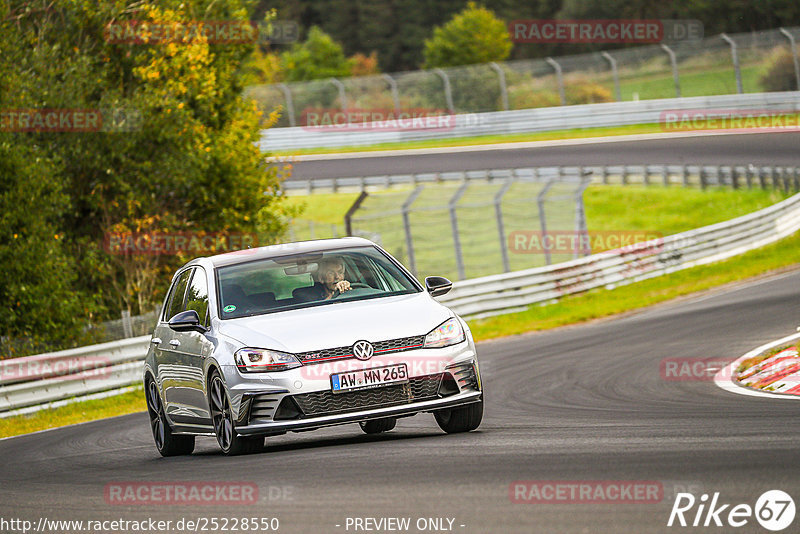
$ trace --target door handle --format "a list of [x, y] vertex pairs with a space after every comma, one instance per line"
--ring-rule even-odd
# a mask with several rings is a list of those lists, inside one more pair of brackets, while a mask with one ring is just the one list
[[152, 343], [150, 344], [158, 345], [162, 342], [161, 339], [156, 337], [157, 338], [152, 338], [150, 342]]
[[169, 343], [172, 347], [176, 347], [180, 346], [180, 341], [177, 339], [173, 339], [169, 341]]

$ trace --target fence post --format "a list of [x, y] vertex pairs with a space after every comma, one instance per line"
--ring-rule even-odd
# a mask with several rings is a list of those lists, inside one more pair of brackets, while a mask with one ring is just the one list
[[381, 74], [382, 78], [389, 84], [391, 92], [395, 110], [395, 112], [399, 113], [400, 109], [398, 89], [396, 80], [388, 74]]
[[498, 75], [499, 83], [501, 91], [501, 98], [503, 110], [508, 111], [509, 109], [509, 104], [507, 88], [505, 74], [501, 67], [495, 62], [490, 62], [489, 65]]
[[126, 309], [121, 311], [121, 319], [123, 330], [123, 335], [125, 338], [129, 338], [133, 337], [133, 333], [131, 315], [130, 310]]
[[798, 173], [798, 169], [797, 167], [793, 167], [793, 180], [794, 190], [796, 191], [800, 190], [800, 177]]
[[739, 62], [736, 42], [724, 33], [719, 36], [724, 40], [730, 45], [737, 86], [737, 93], [742, 95], [743, 91]]
[[739, 188], [738, 177], [738, 167], [734, 165], [733, 165], [729, 168], [731, 168], [732, 188], [735, 190]]
[[359, 208], [368, 195], [368, 194], [363, 188], [361, 193], [350, 207], [346, 213], [344, 217], [345, 231], [347, 236], [352, 236], [352, 217]]
[[762, 190], [766, 190], [766, 183], [764, 175], [764, 170], [761, 166], [758, 169], [758, 176], [760, 184], [760, 186]]
[[585, 208], [583, 200], [583, 195], [586, 188], [591, 184], [591, 178], [586, 176], [591, 176], [592, 171], [584, 172], [581, 167], [581, 183], [576, 190], [575, 195], [576, 210], [575, 229], [576, 234], [579, 238], [576, 242], [576, 248], [572, 257], [577, 259], [582, 251], [585, 256], [591, 254], [591, 248], [588, 239], [586, 241], [587, 247], [583, 249], [584, 242], [583, 237], [588, 235], [588, 231], [585, 214]]
[[[550, 178], [544, 187], [537, 196], [537, 203], [539, 214], [543, 248], [545, 253], [545, 258], [547, 266], [551, 264], [551, 257], [549, 244], [547, 238], [547, 227], [544, 208], [545, 197], [549, 190], [555, 182], [557, 178]], [[561, 173], [561, 169], [559, 166], [559, 176]]]
[[286, 84], [280, 83], [276, 86], [283, 92], [287, 108], [287, 112], [289, 121], [291, 127], [296, 127], [296, 122], [295, 113], [293, 101], [290, 89]]
[[341, 81], [336, 78], [330, 78], [329, 81], [337, 87], [339, 93], [340, 105], [342, 110], [347, 110], [347, 101], [345, 87]]
[[699, 177], [700, 181], [701, 189], [706, 189], [706, 176], [704, 167], [702, 166], [703, 165], [699, 166]]
[[778, 183], [777, 176], [777, 170], [775, 166], [771, 166], [770, 169], [770, 176], [772, 188], [774, 190], [779, 188], [780, 187]]
[[682, 166], [682, 183], [684, 187], [688, 187], [689, 186], [688, 171], [688, 167], [685, 163]]
[[458, 225], [456, 210], [457, 204], [470, 184], [465, 180], [448, 202], [448, 207], [455, 254], [459, 280], [462, 280], [466, 278], [460, 239]]
[[672, 69], [675, 88], [676, 97], [679, 98], [681, 97], [680, 83], [679, 78], [679, 73], [676, 56], [674, 52], [670, 47], [665, 44], [661, 44], [661, 47], [669, 56]]
[[564, 87], [563, 74], [561, 66], [551, 57], [547, 57], [546, 62], [554, 68], [557, 78], [557, 83], [558, 83], [561, 106], [566, 105], [565, 91]]
[[510, 188], [513, 183], [513, 175], [501, 188], [494, 198], [494, 203], [498, 234], [500, 246], [504, 272], [510, 272], [510, 264], [508, 254], [508, 245], [506, 239], [501, 205], [503, 197]]
[[786, 36], [790, 43], [796, 81], [796, 89], [800, 91], [800, 62], [798, 59], [798, 54], [795, 42], [794, 36], [790, 32], [783, 28], [779, 28], [780, 32], [785, 36]]
[[448, 76], [445, 71], [440, 68], [434, 68], [434, 72], [442, 78], [444, 85], [444, 90], [445, 94], [446, 104], [450, 113], [454, 113], [455, 110], [453, 102], [451, 84]]
[[603, 165], [602, 170], [602, 183], [607, 185], [608, 183], [608, 167], [605, 165]]
[[670, 185], [669, 180], [668, 166], [665, 164], [662, 169], [662, 177], [663, 185], [664, 187], [668, 187]]
[[424, 188], [424, 185], [418, 185], [410, 194], [404, 202], [401, 208], [402, 212], [403, 225], [406, 239], [406, 245], [408, 252], [408, 257], [410, 269], [413, 275], [417, 275], [416, 259], [415, 258], [413, 241], [410, 224], [409, 214], [411, 205], [421, 193]]
[[601, 56], [608, 61], [611, 67], [615, 90], [616, 102], [622, 102], [621, 92], [618, 73], [617, 64], [616, 60], [607, 52], [602, 52]]

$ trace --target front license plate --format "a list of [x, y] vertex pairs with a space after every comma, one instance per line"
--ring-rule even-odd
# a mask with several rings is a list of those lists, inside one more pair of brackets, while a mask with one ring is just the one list
[[335, 374], [331, 374], [331, 385], [333, 393], [339, 393], [349, 391], [374, 388], [392, 384], [404, 383], [408, 382], [407, 364], [403, 363], [384, 367], [367, 369]]

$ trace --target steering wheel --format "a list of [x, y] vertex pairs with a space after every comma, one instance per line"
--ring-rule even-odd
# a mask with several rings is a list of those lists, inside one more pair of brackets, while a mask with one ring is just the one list
[[[366, 288], [372, 289], [372, 288], [369, 284], [358, 282], [353, 282], [349, 285], [351, 289]], [[343, 293], [336, 289], [331, 297], [331, 299], [335, 299]]]

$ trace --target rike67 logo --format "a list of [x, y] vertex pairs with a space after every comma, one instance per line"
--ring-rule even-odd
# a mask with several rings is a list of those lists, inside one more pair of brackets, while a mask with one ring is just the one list
[[770, 490], [763, 493], [756, 501], [753, 507], [744, 503], [734, 505], [722, 502], [719, 492], [715, 492], [709, 501], [709, 495], [704, 493], [698, 499], [691, 493], [677, 493], [667, 524], [668, 527], [676, 526], [707, 527], [712, 526], [721, 527], [725, 526], [737, 528], [749, 524], [753, 518], [764, 528], [771, 531], [781, 531], [791, 525], [795, 517], [795, 504], [791, 496], [780, 490]]

